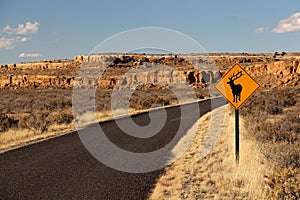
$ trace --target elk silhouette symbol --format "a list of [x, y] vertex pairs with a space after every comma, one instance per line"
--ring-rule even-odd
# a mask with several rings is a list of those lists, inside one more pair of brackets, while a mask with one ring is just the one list
[[230, 85], [232, 91], [233, 97], [233, 102], [236, 102], [241, 101], [241, 97], [242, 85], [240, 84], [235, 85], [234, 82], [236, 80], [242, 76], [243, 75], [245, 74], [242, 74], [242, 71], [238, 71], [236, 75], [234, 72], [232, 76], [228, 78], [230, 80], [226, 83]]

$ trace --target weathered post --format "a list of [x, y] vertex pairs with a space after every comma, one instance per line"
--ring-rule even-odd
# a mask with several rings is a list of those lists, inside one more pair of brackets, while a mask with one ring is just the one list
[[239, 161], [239, 109], [235, 109], [235, 156], [236, 162], [238, 165]]

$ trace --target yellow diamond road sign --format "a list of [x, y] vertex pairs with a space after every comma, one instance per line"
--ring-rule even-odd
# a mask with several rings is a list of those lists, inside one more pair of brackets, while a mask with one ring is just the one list
[[260, 86], [241, 66], [237, 63], [236, 63], [215, 85], [215, 88], [226, 98], [228, 102], [230, 102], [235, 109], [239, 109], [246, 101]]

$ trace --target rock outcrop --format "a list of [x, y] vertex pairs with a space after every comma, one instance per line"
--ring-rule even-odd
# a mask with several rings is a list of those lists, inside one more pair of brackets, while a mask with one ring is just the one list
[[1, 76], [0, 79], [0, 87], [3, 88], [14, 88], [12, 89], [21, 88], [51, 88], [49, 87], [56, 88], [72, 88], [74, 83], [74, 77], [67, 77], [63, 76], [61, 77], [57, 76], [41, 75], [10, 75], [8, 76]]
[[11, 64], [1, 65], [0, 68], [13, 69], [18, 69], [25, 70], [23, 69], [36, 70], [55, 69], [63, 68], [70, 64], [71, 61], [57, 62], [47, 61], [43, 62], [35, 62], [29, 63]]
[[[68, 60], [44, 61], [29, 63], [1, 65], [0, 88], [16, 89], [17, 88], [72, 88], [76, 81], [83, 87], [114, 88], [115, 86], [123, 89], [136, 87], [136, 83], [160, 83], [166, 85], [176, 84], [185, 82], [195, 87], [205, 87], [218, 81], [223, 73], [235, 62], [240, 62], [246, 69], [249, 74], [256, 77], [261, 76], [270, 75], [275, 77], [279, 80], [277, 84], [283, 84], [295, 80], [299, 80], [300, 72], [299, 56], [295, 56], [290, 59], [280, 60], [278, 61], [271, 56], [259, 56], [239, 55], [229, 56], [225, 54], [204, 56], [195, 54], [180, 56], [182, 55], [157, 55], [153, 54], [149, 55], [141, 54], [96, 54], [94, 55], [83, 55], [75, 56], [73, 60]], [[79, 67], [84, 63], [105, 63], [108, 70], [107, 69], [100, 80], [94, 80], [88, 77], [76, 78]], [[158, 66], [169, 66], [168, 70], [162, 69], [158, 69]], [[214, 65], [218, 67], [220, 70], [212, 70]], [[70, 69], [74, 71], [70, 74]], [[135, 73], [134, 69], [137, 69]]]
[[278, 77], [283, 77], [294, 74], [300, 74], [300, 70], [299, 61], [288, 61], [290, 62], [284, 61], [276, 61], [278, 62], [274, 62], [262, 64], [257, 64], [247, 67], [248, 71], [247, 69], [248, 73], [249, 73], [255, 76], [267, 74], [272, 74], [277, 76]]

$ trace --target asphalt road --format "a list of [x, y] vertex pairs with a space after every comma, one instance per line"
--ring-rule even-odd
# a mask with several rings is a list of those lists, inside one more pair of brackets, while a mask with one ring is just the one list
[[[77, 131], [63, 136], [30, 145], [0, 154], [0, 199], [96, 199], [146, 199], [149, 193], [154, 186], [158, 177], [163, 173], [164, 169], [154, 171], [147, 173], [130, 173], [118, 171], [107, 166], [96, 160], [86, 149], [83, 145], [77, 133]], [[167, 108], [167, 122], [163, 129], [156, 135], [147, 139], [133, 137], [123, 133], [118, 127], [114, 121], [105, 122], [100, 124], [110, 140], [120, 147], [129, 151], [136, 152], [147, 152], [154, 151], [168, 144], [174, 136], [179, 126], [181, 114], [179, 107]], [[135, 122], [140, 125], [147, 125], [149, 122], [149, 114], [145, 113], [132, 117]], [[199, 103], [200, 115], [203, 115], [211, 110], [211, 100], [207, 100]], [[222, 98], [214, 99], [214, 107], [218, 107], [225, 104], [225, 100]], [[189, 129], [196, 121], [191, 119], [185, 128]], [[193, 104], [189, 105], [185, 105], [187, 109]], [[189, 112], [195, 112], [192, 108]]]

